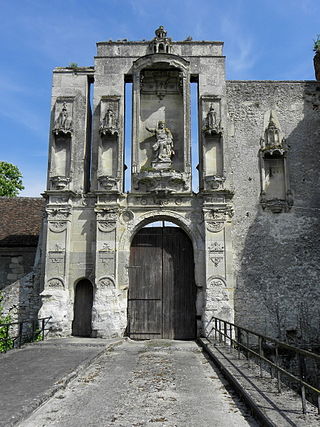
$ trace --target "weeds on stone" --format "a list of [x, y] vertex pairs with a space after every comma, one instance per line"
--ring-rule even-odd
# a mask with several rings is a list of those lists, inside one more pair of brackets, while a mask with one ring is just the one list
[[0, 294], [0, 353], [5, 352], [13, 348], [13, 340], [9, 338], [8, 328], [9, 327], [4, 324], [12, 323], [12, 319], [9, 314], [5, 315], [4, 316], [2, 303], [3, 299], [3, 296], [1, 292]]

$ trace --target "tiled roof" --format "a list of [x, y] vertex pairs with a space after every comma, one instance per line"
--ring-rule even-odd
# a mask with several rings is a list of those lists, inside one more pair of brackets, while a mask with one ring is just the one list
[[36, 246], [42, 222], [43, 214], [45, 206], [45, 200], [41, 198], [21, 197], [7, 198], [9, 197], [0, 197], [0, 246], [3, 247], [32, 246]]

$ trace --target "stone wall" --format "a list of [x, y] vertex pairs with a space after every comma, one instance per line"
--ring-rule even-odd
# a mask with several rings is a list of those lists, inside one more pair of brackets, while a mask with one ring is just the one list
[[23, 276], [31, 271], [33, 267], [36, 248], [6, 248], [0, 247], [0, 289], [4, 288], [8, 285], [23, 277]]
[[[228, 122], [226, 151], [227, 167], [232, 176], [235, 194], [233, 199], [235, 212], [233, 220], [233, 228], [234, 272], [236, 280], [235, 305], [235, 322], [257, 331], [283, 339], [287, 336], [299, 341], [319, 340], [320, 256], [319, 236], [320, 222], [319, 164], [320, 158], [319, 144], [320, 136], [320, 85], [315, 82], [246, 82], [228, 81], [227, 86], [228, 110]], [[263, 134], [264, 115], [271, 110], [275, 110], [288, 145], [287, 159], [289, 184], [293, 194], [294, 205], [289, 212], [277, 213], [262, 209], [260, 202], [261, 182], [259, 159], [260, 139]]]

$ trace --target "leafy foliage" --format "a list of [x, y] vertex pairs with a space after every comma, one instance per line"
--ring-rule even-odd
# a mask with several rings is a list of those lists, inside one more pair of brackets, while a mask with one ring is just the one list
[[0, 160], [0, 196], [12, 197], [16, 197], [20, 191], [24, 189], [24, 187], [22, 184], [22, 175], [18, 167], [10, 163], [5, 162]]
[[314, 40], [314, 45], [313, 50], [316, 52], [320, 52], [320, 34], [318, 34], [316, 40]]
[[[13, 340], [8, 336], [7, 335], [7, 326], [1, 326], [1, 324], [11, 323], [12, 321], [11, 316], [9, 315], [4, 315], [3, 312], [2, 302], [3, 298], [2, 294], [0, 292], [0, 354], [1, 352], [5, 352], [8, 350], [13, 348]], [[4, 339], [7, 338], [9, 339]]]

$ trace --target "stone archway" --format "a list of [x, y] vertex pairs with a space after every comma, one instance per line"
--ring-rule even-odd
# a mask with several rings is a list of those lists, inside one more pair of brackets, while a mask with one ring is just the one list
[[128, 314], [128, 333], [131, 338], [136, 339], [165, 338], [174, 339], [194, 339], [196, 335], [196, 289], [194, 277], [194, 261], [192, 243], [186, 233], [178, 227], [154, 227], [150, 228], [143, 228], [137, 232], [132, 241], [130, 254], [129, 273]]

